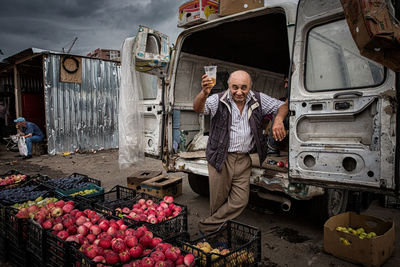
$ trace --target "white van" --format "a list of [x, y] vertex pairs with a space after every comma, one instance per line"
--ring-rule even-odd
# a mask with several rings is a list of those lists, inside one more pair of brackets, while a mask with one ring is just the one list
[[[204, 195], [208, 194], [208, 173], [205, 155], [210, 118], [196, 113], [192, 109], [193, 100], [201, 89], [201, 77], [204, 72], [203, 65], [218, 65], [217, 84], [211, 93], [216, 93], [227, 89], [227, 77], [233, 70], [242, 69], [249, 72], [253, 81], [253, 90], [263, 92], [275, 98], [289, 97], [289, 137], [284, 142], [280, 158], [268, 158], [260, 169], [256, 153], [252, 155], [253, 167], [251, 178], [252, 191], [257, 193], [260, 197], [281, 202], [284, 210], [290, 210], [291, 199], [304, 200], [315, 199], [314, 203], [319, 207], [319, 215], [324, 218], [343, 212], [347, 207], [351, 193], [364, 191], [396, 195], [398, 191], [399, 177], [398, 173], [399, 161], [396, 145], [397, 104], [395, 100], [399, 86], [398, 74], [360, 55], [351, 35], [339, 0], [309, 1], [267, 1], [265, 7], [231, 15], [188, 28], [180, 34], [172, 51], [167, 75], [153, 83], [155, 87], [144, 89], [146, 148], [147, 154], [162, 158], [165, 168], [169, 171], [187, 172], [190, 185], [194, 192]], [[285, 161], [288, 157], [288, 167], [278, 167], [274, 162]], [[283, 87], [285, 76], [289, 76], [289, 91]], [[157, 36], [148, 37], [154, 41], [157, 47]]]

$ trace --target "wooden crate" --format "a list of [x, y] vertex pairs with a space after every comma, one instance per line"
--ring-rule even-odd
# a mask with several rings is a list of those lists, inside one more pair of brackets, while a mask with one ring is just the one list
[[42, 142], [32, 143], [32, 155], [39, 156], [45, 154], [47, 154], [47, 142], [43, 141]]

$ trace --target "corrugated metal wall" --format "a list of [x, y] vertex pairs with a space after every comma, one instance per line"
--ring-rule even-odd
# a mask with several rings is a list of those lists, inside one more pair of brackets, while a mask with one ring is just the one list
[[78, 149], [85, 151], [114, 148], [118, 148], [118, 101], [120, 82], [120, 66], [113, 62], [94, 59], [82, 58], [82, 84], [76, 83], [68, 83], [60, 82], [60, 55], [50, 54], [44, 57], [45, 100], [46, 112], [46, 123], [48, 142], [48, 153], [53, 154], [67, 152], [72, 152]]

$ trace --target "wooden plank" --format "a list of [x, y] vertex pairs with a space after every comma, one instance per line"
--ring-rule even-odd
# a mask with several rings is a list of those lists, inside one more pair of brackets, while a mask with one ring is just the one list
[[62, 55], [60, 59], [60, 82], [64, 82], [77, 83], [81, 84], [82, 82], [82, 60], [80, 57], [68, 55]]

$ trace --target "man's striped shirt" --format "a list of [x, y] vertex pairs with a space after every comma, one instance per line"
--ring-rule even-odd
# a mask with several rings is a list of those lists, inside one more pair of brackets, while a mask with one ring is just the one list
[[[230, 91], [227, 96], [227, 100], [231, 103], [232, 111], [232, 122], [230, 134], [230, 139], [229, 143], [228, 152], [235, 152], [246, 153], [252, 150], [254, 143], [254, 139], [250, 127], [248, 117], [248, 104], [251, 98], [254, 94], [251, 90], [247, 96], [246, 103], [241, 115], [238, 108], [233, 100]], [[280, 106], [285, 103], [260, 92], [261, 107], [263, 116], [269, 114], [275, 114]], [[204, 110], [204, 114], [213, 116], [217, 113], [219, 99], [217, 94], [208, 97], [205, 104]]]

